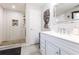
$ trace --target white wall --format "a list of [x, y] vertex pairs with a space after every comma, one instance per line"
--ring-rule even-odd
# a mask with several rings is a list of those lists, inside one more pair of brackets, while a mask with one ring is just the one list
[[3, 40], [3, 9], [4, 8], [0, 7], [0, 40]]
[[[7, 19], [3, 19], [6, 21], [5, 24], [6, 22], [5, 26], [6, 28], [5, 33], [7, 34], [6, 37], [7, 39], [5, 40], [11, 40], [20, 39], [24, 39], [25, 38], [24, 31], [24, 27], [23, 22], [24, 24], [23, 17], [24, 15], [22, 13], [15, 11], [8, 10], [4, 10], [4, 13], [5, 17], [3, 17]], [[18, 20], [18, 26], [12, 26], [12, 19]]]
[[[21, 39], [25, 39], [25, 32], [24, 29], [25, 31], [24, 25], [23, 16], [25, 16], [21, 13], [16, 11], [7, 10], [1, 7], [0, 8], [0, 40], [4, 41], [5, 40], [10, 40]], [[19, 21], [19, 22], [18, 26], [12, 26], [12, 19], [15, 19]]]
[[27, 44], [32, 44], [39, 43], [39, 33], [41, 30], [41, 11], [40, 7], [36, 4], [27, 4], [26, 7], [26, 40]]
[[[53, 6], [55, 6], [47, 3], [46, 3], [43, 5], [39, 4], [38, 6], [38, 4], [33, 3], [35, 4], [29, 4], [29, 2], [26, 6], [26, 41], [28, 44], [32, 44], [39, 43], [39, 32], [45, 30], [43, 26], [44, 26], [43, 16], [43, 12], [47, 9], [51, 10], [50, 11], [50, 21], [49, 23], [50, 31], [53, 26], [53, 23], [55, 19], [54, 18], [54, 13]], [[41, 7], [39, 6], [40, 5], [41, 5]]]

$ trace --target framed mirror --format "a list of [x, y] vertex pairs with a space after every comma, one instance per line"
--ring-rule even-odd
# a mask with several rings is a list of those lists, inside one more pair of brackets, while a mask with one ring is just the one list
[[79, 18], [79, 11], [73, 11], [72, 14], [72, 19], [74, 19], [78, 20]]

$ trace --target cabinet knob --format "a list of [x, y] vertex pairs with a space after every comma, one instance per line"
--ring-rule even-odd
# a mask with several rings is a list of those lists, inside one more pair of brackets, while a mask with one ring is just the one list
[[59, 54], [59, 52], [56, 52], [56, 54]]

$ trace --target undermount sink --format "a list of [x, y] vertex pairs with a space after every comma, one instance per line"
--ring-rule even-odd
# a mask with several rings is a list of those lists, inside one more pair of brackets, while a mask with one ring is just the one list
[[79, 35], [79, 29], [75, 28], [74, 28], [72, 32], [73, 35]]

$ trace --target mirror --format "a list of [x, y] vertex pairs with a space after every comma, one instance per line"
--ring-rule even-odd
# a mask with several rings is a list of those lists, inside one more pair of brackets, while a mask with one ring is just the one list
[[55, 14], [56, 22], [60, 22], [59, 23], [73, 20], [78, 19], [79, 19], [79, 3], [59, 3], [55, 5]]
[[76, 19], [79, 20], [79, 11], [73, 11], [72, 14], [72, 19]]

